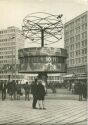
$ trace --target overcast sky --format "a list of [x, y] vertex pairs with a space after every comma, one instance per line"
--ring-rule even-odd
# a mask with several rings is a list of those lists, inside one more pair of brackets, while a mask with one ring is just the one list
[[[15, 26], [20, 28], [21, 29], [22, 22], [24, 17], [29, 14], [31, 13], [38, 12], [47, 12], [53, 14], [63, 14], [63, 21], [66, 22], [71, 19], [86, 11], [88, 7], [88, 0], [0, 0], [0, 29], [7, 28], [9, 26]], [[62, 47], [63, 47], [63, 41], [61, 41], [60, 43], [59, 41], [59, 46]]]

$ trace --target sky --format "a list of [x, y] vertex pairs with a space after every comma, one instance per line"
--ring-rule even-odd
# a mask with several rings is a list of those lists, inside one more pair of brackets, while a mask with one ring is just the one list
[[[47, 12], [53, 14], [58, 14], [56, 15], [63, 14], [63, 23], [64, 23], [75, 17], [88, 10], [87, 7], [88, 9], [88, 0], [0, 0], [0, 29], [4, 29], [10, 26], [15, 26], [20, 28], [21, 30], [23, 20], [25, 16], [26, 17], [29, 14], [37, 12]], [[64, 45], [64, 40], [60, 40], [62, 41], [59, 41], [59, 43], [54, 45], [54, 46], [63, 47]], [[31, 46], [30, 42], [27, 39], [25, 46]]]

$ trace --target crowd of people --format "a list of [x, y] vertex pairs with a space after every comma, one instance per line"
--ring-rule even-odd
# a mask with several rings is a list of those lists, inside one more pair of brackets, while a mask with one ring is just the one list
[[[24, 99], [26, 100], [30, 100], [30, 94], [34, 95], [33, 96], [33, 100], [32, 107], [34, 109], [38, 108], [36, 106], [37, 102], [39, 106], [39, 109], [45, 109], [44, 100], [45, 100], [45, 96], [47, 92], [46, 86], [44, 81], [41, 79], [36, 78], [30, 85], [27, 81], [25, 84], [21, 84], [21, 82], [19, 83], [18, 81], [14, 81], [16, 80], [5, 82], [7, 81], [1, 81], [0, 85], [1, 95], [3, 102], [6, 98], [8, 93], [10, 100], [20, 100], [20, 97], [24, 94], [25, 96]], [[72, 92], [72, 94], [78, 94], [79, 96], [79, 101], [82, 101], [84, 97], [85, 100], [87, 100], [87, 82], [84, 82], [80, 80], [76, 80], [78, 81], [69, 81], [68, 83], [65, 81], [64, 80], [63, 86], [68, 89], [68, 90]], [[51, 89], [53, 93], [56, 93], [56, 86], [52, 84], [52, 86], [50, 86]], [[22, 89], [24, 89], [24, 93], [22, 92]]]
[[68, 89], [68, 90], [72, 92], [72, 94], [78, 94], [79, 96], [79, 101], [82, 101], [83, 99], [87, 100], [87, 82], [86, 81], [78, 80], [72, 80], [74, 81], [70, 81], [66, 84]]
[[45, 84], [43, 80], [39, 79], [36, 78], [31, 84], [27, 84], [29, 83], [27, 81], [22, 87], [22, 84], [17, 81], [13, 80], [14, 81], [8, 81], [8, 83], [4, 82], [6, 81], [1, 81], [0, 85], [0, 89], [2, 94], [2, 100], [4, 101], [6, 98], [7, 94], [8, 94], [11, 100], [20, 100], [20, 98], [23, 94], [21, 90], [24, 89], [25, 99], [26, 100], [30, 100], [30, 94], [34, 95], [33, 96], [33, 101], [32, 108], [35, 109], [37, 108], [36, 105], [38, 101], [39, 109], [45, 109], [44, 101], [45, 97], [44, 99], [46, 93], [46, 89]]

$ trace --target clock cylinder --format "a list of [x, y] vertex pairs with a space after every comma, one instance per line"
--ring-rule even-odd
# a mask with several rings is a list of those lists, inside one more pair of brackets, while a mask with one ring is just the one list
[[32, 48], [28, 48], [20, 49], [18, 52], [18, 56], [20, 64], [19, 65], [19, 72], [22, 73], [38, 73], [42, 72], [53, 73], [62, 73], [66, 72], [66, 64], [67, 52], [66, 50], [61, 48], [45, 47], [30, 47]]

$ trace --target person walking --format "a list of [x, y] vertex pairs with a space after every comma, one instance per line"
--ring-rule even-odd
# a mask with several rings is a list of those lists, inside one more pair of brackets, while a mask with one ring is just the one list
[[1, 87], [2, 93], [2, 100], [5, 100], [6, 98], [6, 91], [7, 87], [5, 82], [2, 81]]
[[16, 87], [17, 95], [17, 100], [20, 100], [21, 92], [21, 83], [20, 85], [17, 81]]
[[36, 80], [32, 82], [31, 87], [31, 92], [33, 96], [33, 100], [32, 107], [34, 109], [38, 109], [36, 108], [37, 100], [37, 94], [38, 90], [37, 85], [37, 79], [34, 79]]
[[87, 83], [85, 81], [83, 84], [83, 99], [84, 97], [86, 101], [87, 99]]
[[7, 90], [11, 100], [13, 100], [13, 92], [14, 90], [13, 81], [8, 81], [7, 89], [9, 90]]
[[13, 99], [16, 100], [16, 83], [14, 79], [12, 85], [13, 83]]
[[79, 97], [79, 101], [82, 101], [83, 93], [83, 85], [81, 81], [79, 81], [78, 84], [78, 91]]
[[75, 83], [73, 81], [71, 89], [72, 94], [76, 93], [75, 92]]
[[43, 85], [41, 80], [39, 80], [38, 84], [38, 88], [37, 92], [38, 90], [37, 97], [38, 102], [39, 106], [39, 109], [46, 109], [44, 103], [45, 94], [46, 94], [44, 85]]
[[28, 83], [27, 81], [24, 87], [25, 93], [25, 100], [30, 100], [29, 97], [30, 91], [30, 87]]

